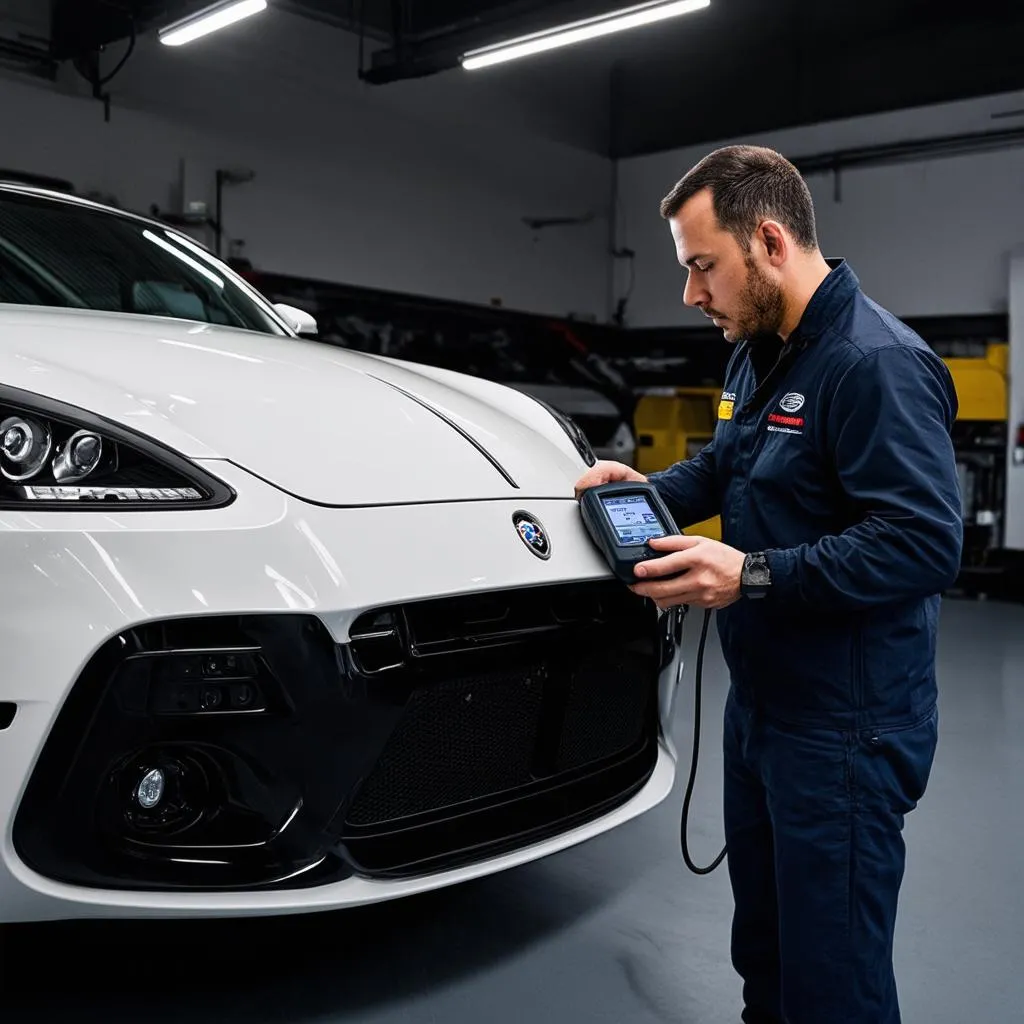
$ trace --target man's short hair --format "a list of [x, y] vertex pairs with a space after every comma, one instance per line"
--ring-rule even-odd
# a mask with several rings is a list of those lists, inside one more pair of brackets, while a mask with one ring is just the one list
[[688, 200], [706, 189], [711, 191], [714, 211], [722, 229], [731, 232], [745, 250], [749, 250], [749, 242], [760, 221], [770, 219], [779, 222], [792, 234], [797, 244], [806, 251], [814, 251], [818, 246], [812, 197], [806, 182], [792, 163], [776, 151], [762, 147], [738, 145], [720, 148], [707, 155], [683, 177], [661, 203], [661, 216], [666, 219], [674, 217]]

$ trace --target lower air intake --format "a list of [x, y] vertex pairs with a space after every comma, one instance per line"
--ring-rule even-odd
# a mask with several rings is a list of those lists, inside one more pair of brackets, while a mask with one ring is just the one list
[[[613, 580], [418, 602], [375, 609], [354, 622], [348, 644], [337, 645], [318, 618], [302, 615], [253, 615], [146, 623], [107, 641], [87, 666], [63, 706], [27, 787], [12, 830], [18, 854], [38, 873], [74, 884], [129, 889], [216, 891], [316, 886], [350, 877], [412, 877], [497, 855], [560, 833], [620, 806], [648, 780], [658, 757], [658, 679], [678, 640], [653, 608]], [[15, 706], [0, 703], [0, 728], [10, 724]]]

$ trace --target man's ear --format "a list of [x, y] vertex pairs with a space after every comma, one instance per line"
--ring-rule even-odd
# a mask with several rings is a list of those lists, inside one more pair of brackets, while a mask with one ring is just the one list
[[771, 220], [762, 222], [758, 229], [759, 236], [769, 260], [773, 266], [779, 266], [784, 263], [788, 253], [788, 240], [783, 229], [779, 223]]

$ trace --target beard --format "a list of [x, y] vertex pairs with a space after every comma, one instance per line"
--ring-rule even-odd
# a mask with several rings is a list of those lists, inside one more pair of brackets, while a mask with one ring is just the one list
[[732, 322], [723, 332], [726, 340], [732, 343], [750, 340], [762, 335], [778, 335], [785, 315], [785, 301], [782, 287], [771, 280], [754, 262], [751, 258], [747, 257], [745, 263], [748, 274], [745, 288], [738, 300], [737, 314], [731, 318]]

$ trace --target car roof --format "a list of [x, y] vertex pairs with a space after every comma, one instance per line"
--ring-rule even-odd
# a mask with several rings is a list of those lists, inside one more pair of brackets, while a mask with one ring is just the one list
[[0, 180], [0, 195], [11, 194], [27, 196], [92, 210], [108, 214], [165, 230], [175, 230], [174, 226], [140, 214], [91, 200], [76, 194], [51, 190], [14, 181]]

